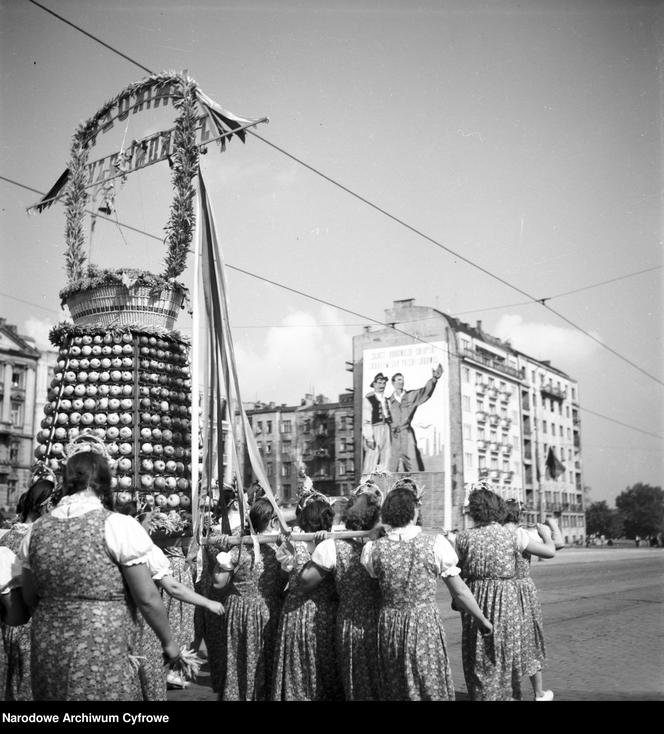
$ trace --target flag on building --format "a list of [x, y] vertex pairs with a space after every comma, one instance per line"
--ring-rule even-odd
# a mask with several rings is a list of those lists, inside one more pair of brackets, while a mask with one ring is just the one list
[[553, 447], [549, 447], [547, 457], [545, 464], [546, 468], [546, 478], [557, 480], [559, 476], [563, 474], [565, 467], [562, 463], [556, 456]]

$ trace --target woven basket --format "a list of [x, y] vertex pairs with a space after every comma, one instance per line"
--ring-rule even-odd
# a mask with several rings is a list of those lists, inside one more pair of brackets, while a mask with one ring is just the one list
[[104, 286], [75, 293], [67, 297], [66, 302], [75, 325], [79, 326], [97, 324], [103, 326], [141, 325], [149, 327], [159, 327], [171, 330], [183, 305], [184, 292], [178, 288], [163, 290], [158, 297], [151, 296], [149, 286], [136, 286], [130, 290], [122, 284]]

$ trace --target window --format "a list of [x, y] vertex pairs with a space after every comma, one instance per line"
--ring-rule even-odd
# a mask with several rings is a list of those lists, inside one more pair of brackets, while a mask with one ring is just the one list
[[462, 350], [469, 350], [470, 348], [470, 343], [467, 339], [461, 338], [460, 341]]
[[472, 468], [473, 464], [473, 455], [470, 453], [465, 453], [464, 456], [464, 460], [466, 468]]
[[504, 460], [502, 464], [502, 470], [505, 471], [509, 471], [509, 461], [505, 460]]
[[470, 440], [471, 436], [471, 428], [470, 424], [464, 423], [463, 426], [463, 435], [464, 439]]
[[311, 431], [311, 420], [309, 419], [305, 419], [303, 426], [303, 430], [305, 433]]
[[475, 378], [476, 384], [481, 384], [483, 381], [483, 377], [482, 373], [476, 372], [475, 374]]
[[12, 463], [18, 461], [20, 444], [16, 441], [14, 441], [10, 444], [9, 453], [9, 459]]
[[462, 371], [463, 377], [463, 382], [468, 383], [470, 382], [470, 370], [466, 367], [464, 367]]
[[514, 448], [518, 449], [519, 447], [520, 442], [520, 438], [517, 436], [516, 436], [512, 438]]
[[490, 467], [491, 465], [491, 469], [498, 469], [498, 461], [497, 457], [492, 457]]
[[462, 406], [463, 410], [468, 411], [470, 411], [470, 397], [466, 395], [462, 395]]
[[282, 488], [283, 490], [283, 495], [284, 499], [290, 499], [291, 495], [291, 485], [287, 484], [284, 484]]
[[12, 371], [12, 377], [11, 388], [25, 389], [25, 376], [26, 370], [18, 368], [14, 368]]
[[480, 399], [479, 398], [476, 402], [476, 409], [477, 411], [482, 412], [484, 409], [484, 405], [482, 400]]
[[568, 458], [570, 462], [574, 459], [573, 458], [572, 449], [568, 449]]
[[290, 434], [292, 431], [292, 422], [289, 420], [283, 422], [282, 427], [282, 433], [285, 433]]
[[271, 420], [267, 420], [266, 423], [266, 433], [272, 433], [272, 422]]
[[497, 440], [497, 431], [494, 429], [493, 428], [490, 432], [490, 441], [492, 442], [496, 442]]
[[565, 406], [566, 417], [569, 419], [570, 415], [569, 406]]
[[354, 468], [354, 460], [350, 459], [346, 461], [346, 467], [349, 473], [354, 473], [355, 469]]
[[11, 423], [16, 427], [23, 427], [23, 403], [13, 402], [11, 404]]
[[266, 456], [272, 453], [272, 442], [270, 441], [266, 441], [264, 448]]
[[486, 467], [486, 457], [482, 454], [478, 456], [478, 467], [481, 469]]
[[574, 388], [571, 389], [572, 399], [575, 403], [576, 401], [576, 389]]
[[266, 465], [266, 472], [268, 477], [272, 477], [273, 475], [273, 466], [272, 462], [267, 462]]
[[282, 464], [281, 469], [281, 476], [284, 477], [289, 477], [291, 476], [291, 472], [292, 466], [290, 462], [286, 462]]
[[567, 439], [570, 440], [571, 440], [571, 430], [568, 426], [567, 431]]
[[9, 497], [13, 496], [16, 492], [17, 488], [17, 480], [15, 479], [11, 479], [7, 481], [7, 496]]
[[262, 421], [257, 421], [256, 425], [256, 429], [255, 432], [257, 435], [261, 433], [262, 431]]
[[556, 435], [556, 426], [552, 421], [550, 426], [551, 430], [551, 435], [554, 436]]
[[346, 466], [344, 461], [339, 461], [338, 464], [338, 475], [341, 476], [345, 475]]
[[543, 420], [542, 423], [542, 430], [545, 435], [547, 432], [547, 422]]
[[346, 438], [342, 436], [339, 440], [339, 451], [342, 452], [346, 451], [347, 447], [346, 442]]

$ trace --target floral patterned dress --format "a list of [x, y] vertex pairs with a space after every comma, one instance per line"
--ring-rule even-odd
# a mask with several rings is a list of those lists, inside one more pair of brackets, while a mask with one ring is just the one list
[[108, 554], [105, 541], [105, 520], [112, 513], [100, 508], [75, 517], [61, 519], [48, 515], [33, 523], [29, 547], [28, 560], [39, 594], [39, 600], [32, 618], [32, 686], [35, 700], [77, 701], [140, 700], [138, 680], [130, 661], [132, 622], [122, 574], [119, 567]]
[[[226, 668], [226, 646], [225, 617], [214, 614], [207, 609], [203, 609], [203, 619], [202, 632], [207, 654], [212, 690], [218, 694], [223, 690]], [[216, 557], [221, 547], [210, 544], [203, 547], [201, 580], [197, 585], [196, 591], [214, 601], [226, 602], [227, 590], [215, 589], [212, 585], [212, 570], [215, 566]]]
[[[194, 605], [175, 599], [162, 590], [161, 594], [163, 603], [167, 610], [169, 624], [175, 641], [179, 647], [189, 649], [195, 637], [194, 622]], [[171, 566], [173, 579], [194, 591], [194, 581], [190, 565], [187, 561], [183, 549], [180, 545], [161, 547]]]
[[435, 599], [439, 573], [434, 558], [434, 537], [420, 533], [407, 540], [395, 540], [388, 536], [375, 541], [370, 551], [374, 572], [378, 580], [382, 601], [378, 621], [378, 661], [382, 700], [455, 700], [455, 693], [446, 646], [446, 637]]
[[342, 686], [338, 676], [335, 646], [335, 624], [338, 602], [334, 581], [330, 575], [311, 592], [304, 591], [299, 585], [299, 575], [304, 566], [310, 559], [310, 553], [305, 542], [294, 542], [295, 552], [293, 568], [289, 575], [289, 586], [280, 617], [277, 639], [272, 690], [272, 700], [309, 701], [343, 700]]
[[[0, 700], [13, 701], [32, 701], [30, 649], [31, 620], [25, 624], [17, 626], [2, 625], [2, 640], [4, 649], [5, 661], [4, 679], [0, 678], [2, 685], [0, 689]], [[21, 543], [29, 528], [29, 524], [17, 522], [0, 539], [0, 546], [7, 547], [15, 553], [18, 553]]]
[[276, 635], [281, 605], [281, 597], [287, 579], [276, 558], [274, 546], [262, 544], [258, 557], [254, 557], [254, 549], [234, 547], [228, 554], [222, 554], [228, 558], [221, 566], [224, 570], [235, 569], [229, 587], [225, 605], [226, 617], [226, 674], [220, 700], [239, 700], [246, 701], [269, 700]]
[[377, 580], [371, 578], [360, 561], [362, 544], [351, 540], [335, 539], [334, 543], [336, 554], [334, 577], [339, 600], [336, 625], [336, 648], [339, 670], [346, 700], [380, 700], [379, 678], [377, 664], [377, 624], [380, 594]]
[[485, 616], [490, 620], [493, 626], [493, 634], [483, 637], [472, 616], [462, 611], [462, 650], [464, 674], [469, 695], [472, 700], [494, 701], [509, 700], [520, 697], [520, 685], [517, 679], [520, 656], [520, 645], [522, 617], [516, 580], [516, 555], [521, 552], [515, 533], [496, 523], [459, 532], [456, 538], [456, 546], [461, 574]]
[[516, 555], [516, 580], [519, 602], [522, 615], [522, 629], [519, 671], [521, 676], [532, 676], [541, 669], [546, 656], [543, 629], [542, 607], [538, 597], [536, 586], [530, 575], [530, 569], [531, 557], [529, 553], [524, 552]]

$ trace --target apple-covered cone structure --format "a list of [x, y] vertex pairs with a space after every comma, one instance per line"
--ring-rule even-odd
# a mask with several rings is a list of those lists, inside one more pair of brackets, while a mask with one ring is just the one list
[[83, 431], [90, 431], [104, 441], [114, 464], [113, 484], [119, 500], [134, 499], [141, 508], [188, 509], [191, 503], [191, 383], [189, 367], [189, 345], [177, 336], [144, 327], [105, 328], [62, 324], [51, 331], [51, 342], [60, 349], [56, 372], [51, 382], [40, 431], [37, 435], [36, 458], [47, 463], [56, 473], [60, 470], [68, 442]]

